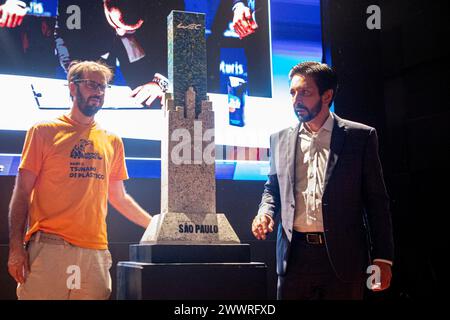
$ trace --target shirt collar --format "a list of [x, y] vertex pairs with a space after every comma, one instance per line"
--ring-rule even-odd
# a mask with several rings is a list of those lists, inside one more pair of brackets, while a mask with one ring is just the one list
[[334, 122], [334, 117], [332, 112], [330, 112], [328, 117], [327, 119], [320, 130], [319, 131], [323, 129], [326, 130], [330, 132], [333, 130]]

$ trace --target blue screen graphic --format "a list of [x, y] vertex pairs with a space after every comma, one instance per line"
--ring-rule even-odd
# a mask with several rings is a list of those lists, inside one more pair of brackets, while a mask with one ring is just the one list
[[[290, 99], [288, 75], [290, 69], [299, 62], [308, 60], [322, 61], [322, 49], [320, 0], [295, 0], [243, 1], [244, 4], [252, 8], [262, 36], [256, 43], [261, 47], [253, 47], [253, 42], [241, 43], [230, 26], [232, 18], [232, 9], [221, 0], [185, 0], [184, 11], [206, 12], [206, 38], [210, 46], [218, 46], [210, 50], [208, 61], [209, 68], [208, 93], [215, 112], [216, 145], [224, 150], [222, 158], [216, 158], [216, 175], [218, 179], [251, 180], [266, 180], [269, 167], [268, 158], [269, 135], [294, 124], [297, 120], [292, 110]], [[10, 149], [11, 141], [11, 133], [17, 133], [23, 138], [26, 131], [33, 124], [43, 119], [54, 118], [70, 107], [70, 100], [64, 80], [66, 76], [61, 64], [65, 51], [60, 51], [55, 64], [54, 57], [55, 48], [43, 45], [54, 41], [53, 22], [67, 21], [71, 14], [58, 18], [58, 7], [75, 4], [90, 5], [95, 1], [46, 0], [42, 1], [26, 1], [29, 17], [20, 28], [9, 30], [0, 28], [0, 94], [2, 106], [8, 106], [8, 117], [0, 117], [0, 175], [16, 175], [22, 145]], [[143, 110], [126, 97], [141, 81], [131, 81], [122, 60], [115, 58], [116, 76], [109, 102], [105, 100], [104, 110], [96, 117], [104, 126], [121, 136], [131, 149], [136, 141], [148, 141], [156, 143], [149, 149], [158, 150], [161, 136], [161, 119], [157, 110]], [[157, 153], [127, 154], [128, 169], [131, 177], [160, 178], [160, 159]], [[69, 31], [60, 38], [80, 46], [80, 53], [96, 41], [103, 45], [98, 52], [103, 58], [112, 60], [104, 38], [97, 36], [86, 42], [82, 42]], [[246, 84], [245, 95], [230, 89], [230, 76], [240, 79], [235, 81]], [[23, 36], [34, 27], [41, 42], [30, 36]], [[254, 151], [255, 156], [239, 156], [240, 150], [246, 155]], [[97, 22], [92, 25], [94, 31], [102, 26]], [[267, 38], [269, 45], [266, 50], [262, 41]], [[143, 1], [144, 7], [153, 1]], [[269, 59], [261, 58], [266, 52]], [[87, 32], [88, 26], [79, 32]], [[270, 70], [267, 78], [264, 70]], [[98, 14], [104, 14], [101, 7]], [[6, 1], [0, 0], [0, 6]], [[244, 103], [244, 110], [239, 108]], [[267, 17], [263, 14], [267, 9]], [[253, 72], [253, 78], [248, 76]]]

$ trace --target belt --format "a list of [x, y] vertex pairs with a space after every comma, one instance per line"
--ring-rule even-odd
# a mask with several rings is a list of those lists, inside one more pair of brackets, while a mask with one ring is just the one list
[[303, 241], [309, 244], [319, 245], [323, 245], [325, 244], [325, 240], [324, 233], [317, 232], [313, 233], [308, 233], [298, 232], [294, 230], [294, 231], [293, 235], [295, 239]]
[[61, 237], [57, 235], [48, 233], [45, 233], [41, 231], [38, 231], [32, 235], [30, 239], [30, 241], [40, 242], [45, 243], [59, 245], [63, 245], [70, 244]]

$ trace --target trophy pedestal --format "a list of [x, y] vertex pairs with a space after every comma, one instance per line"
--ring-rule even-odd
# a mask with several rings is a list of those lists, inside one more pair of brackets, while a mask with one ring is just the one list
[[129, 262], [119, 262], [117, 266], [117, 299], [152, 300], [236, 300], [244, 299], [249, 300], [267, 299], [267, 278], [266, 274], [267, 268], [264, 263], [159, 263]]
[[204, 300], [217, 299], [267, 299], [267, 267], [264, 263], [256, 262], [250, 262], [250, 245], [245, 244], [137, 244], [130, 246], [130, 261], [119, 262], [117, 266], [117, 299], [169, 299], [173, 300], [198, 299]]

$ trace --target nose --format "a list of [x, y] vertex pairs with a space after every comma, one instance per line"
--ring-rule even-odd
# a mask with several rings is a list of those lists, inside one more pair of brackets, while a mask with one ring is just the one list
[[303, 103], [303, 99], [301, 94], [298, 93], [300, 92], [295, 92], [294, 97], [293, 95], [293, 100], [294, 104], [301, 103], [299, 104], [303, 104], [302, 101]]

